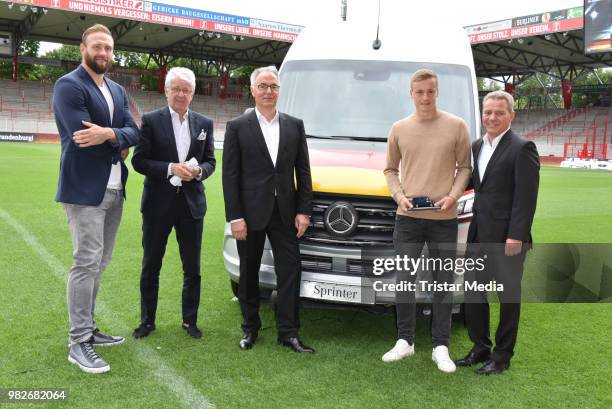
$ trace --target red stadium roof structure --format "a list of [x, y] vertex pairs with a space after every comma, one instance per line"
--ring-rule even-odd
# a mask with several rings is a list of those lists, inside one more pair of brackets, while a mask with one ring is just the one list
[[289, 47], [301, 30], [300, 26], [241, 16], [233, 15], [154, 2], [130, 0], [28, 0], [14, 1], [0, 0], [0, 31], [11, 33], [19, 39], [29, 39], [70, 44], [79, 44], [83, 30], [97, 22], [110, 28], [114, 36], [116, 49], [151, 53], [155, 56], [186, 57], [230, 65], [253, 64], [260, 65], [281, 63]]
[[503, 77], [505, 82], [511, 77], [515, 77], [515, 83], [519, 83], [521, 78], [537, 72], [544, 73], [560, 79], [569, 79], [579, 76], [582, 72], [603, 67], [612, 67], [612, 55], [608, 53], [588, 55], [584, 53], [584, 11], [583, 6], [474, 25], [466, 27], [472, 46], [477, 77]]

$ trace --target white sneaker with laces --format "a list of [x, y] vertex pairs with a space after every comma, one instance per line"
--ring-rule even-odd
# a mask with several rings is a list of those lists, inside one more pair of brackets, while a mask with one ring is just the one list
[[448, 347], [440, 345], [433, 349], [432, 354], [432, 360], [436, 363], [439, 370], [446, 373], [452, 373], [456, 371], [456, 366], [449, 356]]
[[397, 361], [410, 356], [414, 355], [414, 344], [409, 344], [405, 339], [399, 339], [393, 348], [383, 355], [382, 360], [385, 362], [392, 362]]

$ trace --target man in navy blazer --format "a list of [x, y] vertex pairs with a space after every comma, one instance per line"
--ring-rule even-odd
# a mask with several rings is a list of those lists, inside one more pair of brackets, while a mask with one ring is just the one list
[[203, 181], [214, 173], [216, 163], [214, 154], [213, 121], [189, 108], [195, 89], [195, 75], [190, 69], [175, 66], [166, 75], [165, 90], [169, 105], [143, 115], [141, 130], [142, 138], [133, 155], [132, 163], [136, 171], [145, 175], [141, 209], [143, 220], [143, 256], [140, 286], [141, 294], [141, 322], [134, 332], [134, 338], [144, 338], [155, 329], [155, 324], [159, 284], [159, 276], [169, 234], [174, 227], [179, 247], [183, 270], [182, 313], [182, 326], [192, 338], [199, 338], [203, 335], [197, 325], [201, 283], [200, 267], [203, 220], [206, 210], [206, 200]]
[[128, 148], [139, 141], [139, 131], [130, 113], [126, 92], [122, 87], [104, 76], [112, 64], [114, 41], [107, 27], [97, 24], [84, 31], [80, 48], [82, 63], [78, 68], [58, 80], [55, 85], [53, 99], [53, 108], [61, 140], [61, 155], [58, 188], [55, 200], [63, 205], [71, 231], [73, 246], [73, 261], [68, 280], [67, 291], [70, 327], [68, 360], [90, 374], [110, 371], [110, 366], [96, 354], [94, 347], [116, 345], [125, 341], [122, 337], [106, 335], [98, 330], [94, 316], [95, 301], [103, 271], [110, 261], [115, 240], [121, 217], [128, 171], [123, 161], [128, 152]]

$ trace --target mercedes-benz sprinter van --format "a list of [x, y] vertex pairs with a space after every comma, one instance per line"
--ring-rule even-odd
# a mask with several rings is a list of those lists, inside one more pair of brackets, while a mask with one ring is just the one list
[[[306, 28], [291, 47], [280, 69], [281, 91], [278, 106], [279, 111], [303, 119], [308, 140], [314, 195], [311, 225], [300, 242], [302, 269], [301, 297], [336, 303], [366, 304], [394, 304], [394, 293], [374, 292], [371, 274], [372, 260], [365, 256], [370, 248], [385, 249], [392, 253], [392, 236], [397, 205], [390, 196], [383, 173], [385, 167], [387, 134], [393, 123], [415, 111], [409, 93], [410, 76], [419, 68], [433, 68], [439, 78], [438, 108], [463, 118], [467, 123], [472, 140], [480, 135], [477, 90], [471, 47], [463, 28], [449, 23], [434, 23], [412, 16], [410, 24], [380, 24], [380, 47], [375, 50], [376, 20], [371, 26], [341, 22], [325, 26]], [[239, 274], [239, 259], [230, 228], [226, 225], [223, 251], [226, 268], [236, 291]], [[466, 192], [458, 204], [459, 242], [465, 243], [472, 210], [473, 192]], [[267, 241], [260, 271], [260, 288], [274, 290], [276, 283], [271, 247]], [[428, 303], [432, 294], [417, 292], [417, 302]]]

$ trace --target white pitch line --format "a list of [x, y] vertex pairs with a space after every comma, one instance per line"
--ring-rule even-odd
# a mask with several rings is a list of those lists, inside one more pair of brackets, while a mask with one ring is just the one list
[[[152, 348], [140, 342], [131, 344], [135, 350], [137, 358], [150, 368], [158, 382], [177, 396], [183, 405], [188, 408], [214, 409], [214, 404], [201, 394], [194, 386], [171, 367], [163, 362], [162, 357]], [[39, 240], [5, 210], [0, 207], [0, 219], [15, 230], [24, 242], [49, 266], [56, 278], [65, 283], [68, 270], [62, 263], [41, 244]], [[108, 309], [102, 301], [96, 301], [96, 310], [102, 315], [109, 315]], [[129, 327], [121, 322], [114, 321], [114, 328], [123, 333], [129, 333]]]

